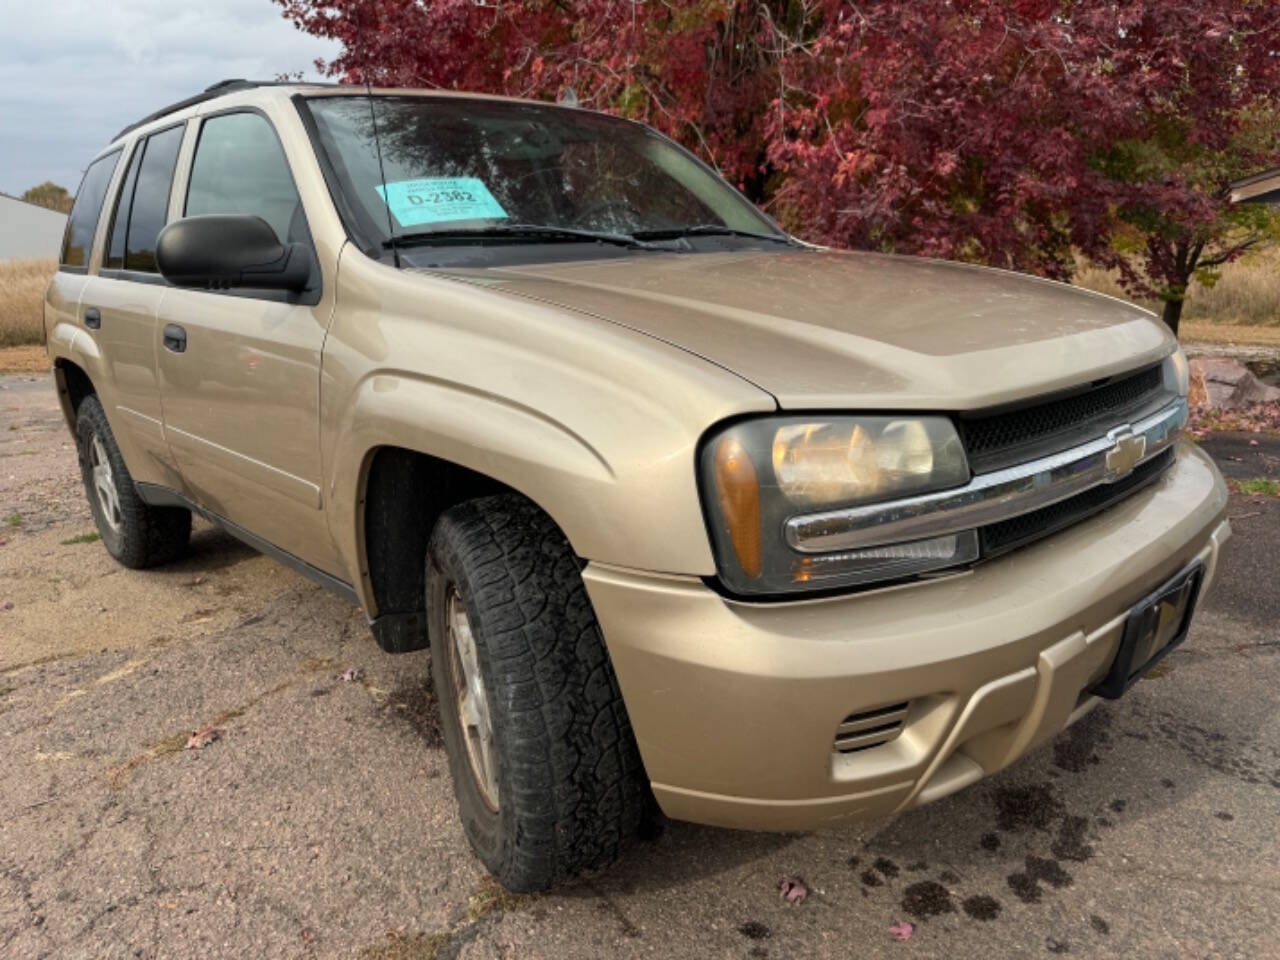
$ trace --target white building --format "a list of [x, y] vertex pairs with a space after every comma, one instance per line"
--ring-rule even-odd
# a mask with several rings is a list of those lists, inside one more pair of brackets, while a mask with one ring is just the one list
[[1280, 203], [1280, 167], [1259, 173], [1231, 184], [1231, 200], [1236, 203]]
[[0, 260], [57, 257], [60, 251], [67, 218], [64, 214], [31, 204], [0, 193]]

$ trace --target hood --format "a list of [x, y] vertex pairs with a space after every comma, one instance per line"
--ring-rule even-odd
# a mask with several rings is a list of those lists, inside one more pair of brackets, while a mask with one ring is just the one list
[[1110, 297], [1015, 273], [921, 258], [829, 251], [791, 250], [655, 255], [453, 272], [453, 277], [591, 315], [657, 337], [731, 371], [773, 395], [782, 408], [879, 408], [965, 410], [1000, 404], [1109, 376], [1159, 359], [1173, 350], [1173, 337], [1150, 313]]

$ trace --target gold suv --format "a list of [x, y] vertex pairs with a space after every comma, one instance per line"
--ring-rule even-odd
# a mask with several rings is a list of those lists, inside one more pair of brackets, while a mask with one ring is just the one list
[[1020, 275], [959, 264], [812, 248], [786, 234], [690, 153], [643, 125], [571, 107], [437, 92], [228, 81], [126, 129], [87, 167], [46, 304], [47, 341], [93, 514], [107, 551], [130, 568], [166, 562], [186, 548], [193, 511], [360, 605], [386, 652], [431, 648], [431, 671], [463, 824], [478, 857], [508, 888], [541, 889], [614, 858], [656, 805], [670, 817], [751, 829], [799, 830], [926, 804], [1006, 766], [1130, 684], [1182, 640], [1229, 532], [1224, 484], [1207, 455], [1178, 439], [1186, 418], [1187, 365], [1173, 338], [1149, 313], [1107, 297]]

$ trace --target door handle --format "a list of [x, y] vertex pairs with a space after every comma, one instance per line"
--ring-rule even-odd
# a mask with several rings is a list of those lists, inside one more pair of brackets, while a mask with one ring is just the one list
[[172, 352], [180, 353], [186, 351], [187, 341], [187, 335], [185, 330], [182, 326], [175, 324], [166, 324], [163, 329], [163, 346]]
[[91, 329], [99, 329], [101, 326], [101, 317], [99, 309], [94, 307], [90, 307], [85, 309], [83, 317], [85, 326]]

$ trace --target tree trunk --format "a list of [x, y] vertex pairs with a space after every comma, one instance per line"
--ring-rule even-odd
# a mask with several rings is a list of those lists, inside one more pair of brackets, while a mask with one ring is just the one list
[[1185, 301], [1183, 298], [1166, 300], [1164, 304], [1162, 318], [1164, 322], [1170, 329], [1176, 338], [1178, 334], [1179, 325]]

